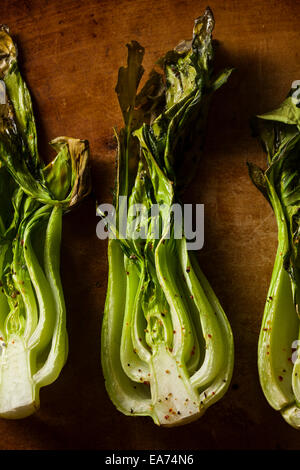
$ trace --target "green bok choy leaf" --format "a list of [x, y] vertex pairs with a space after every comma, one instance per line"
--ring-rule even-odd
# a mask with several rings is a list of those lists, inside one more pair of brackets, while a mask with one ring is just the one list
[[267, 155], [267, 167], [265, 171], [253, 164], [248, 163], [249, 173], [252, 181], [264, 195], [272, 207], [277, 222], [278, 232], [278, 246], [271, 280], [264, 311], [258, 346], [258, 366], [260, 382], [265, 396], [269, 403], [275, 410], [279, 410], [286, 421], [295, 428], [300, 428], [300, 359], [297, 352], [300, 326], [299, 318], [300, 258], [299, 244], [300, 236], [300, 110], [294, 95], [297, 90], [291, 90], [290, 94], [278, 109], [260, 116], [254, 119], [254, 129]]
[[39, 388], [53, 382], [58, 377], [67, 357], [66, 309], [60, 275], [60, 251], [63, 213], [81, 201], [90, 191], [88, 159], [88, 142], [63, 136], [50, 142], [58, 155], [46, 166], [40, 158], [37, 143], [37, 134], [30, 94], [18, 68], [16, 47], [6, 27], [2, 26], [0, 30], [0, 77], [2, 88], [6, 92], [2, 96], [0, 107], [0, 416], [7, 418], [24, 418], [39, 408]]
[[[200, 417], [206, 409], [221, 398], [229, 387], [233, 366], [233, 340], [230, 326], [222, 308], [198, 264], [195, 256], [188, 251], [185, 236], [175, 237], [174, 217], [170, 217], [173, 203], [180, 203], [180, 196], [194, 174], [204, 140], [206, 117], [211, 96], [227, 79], [232, 70], [224, 70], [218, 75], [213, 75], [212, 64], [213, 59], [212, 32], [214, 25], [213, 13], [208, 8], [202, 17], [196, 19], [192, 41], [184, 41], [162, 58], [139, 93], [137, 91], [144, 71], [142, 65], [144, 48], [134, 41], [127, 45], [128, 53], [127, 67], [120, 68], [116, 90], [125, 124], [118, 135], [117, 178], [115, 191], [116, 227], [112, 229], [108, 245], [109, 277], [102, 331], [102, 363], [107, 391], [115, 406], [126, 415], [149, 415], [157, 425], [173, 426], [182, 424]], [[133, 206], [139, 204], [144, 208], [144, 215], [136, 226]], [[151, 217], [151, 209], [156, 203], [159, 208], [157, 217]], [[125, 213], [128, 219], [123, 232], [119, 229]], [[156, 222], [162, 227], [159, 237], [154, 236]]]

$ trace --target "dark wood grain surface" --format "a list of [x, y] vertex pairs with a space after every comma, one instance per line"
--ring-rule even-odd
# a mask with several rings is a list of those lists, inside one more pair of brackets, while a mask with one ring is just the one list
[[35, 415], [20, 421], [0, 421], [0, 449], [300, 449], [300, 434], [285, 423], [279, 414], [268, 406], [259, 385], [256, 362], [258, 334], [276, 249], [276, 225], [271, 209], [249, 181], [246, 165], [247, 159], [264, 166], [264, 157], [258, 144], [251, 136], [248, 119], [254, 114], [264, 112], [277, 106], [285, 97], [293, 80], [299, 79], [300, 0], [210, 0], [216, 22], [214, 36], [219, 42], [216, 58], [216, 67], [233, 66], [235, 71], [228, 84], [218, 91], [214, 98], [209, 117], [205, 155], [192, 184], [187, 192], [185, 202], [205, 203], [205, 246], [199, 254], [201, 265], [219, 298], [231, 323], [235, 339], [235, 368], [232, 383], [225, 397], [210, 409], [200, 420], [180, 428], [166, 429], [156, 427], [150, 419], [125, 417], [115, 410], [106, 393], [100, 363], [100, 332], [107, 277], [106, 242], [96, 239], [95, 201], [110, 202], [114, 176], [115, 151], [112, 128], [122, 123], [114, 90], [118, 68], [126, 62], [126, 42], [137, 39], [146, 49], [145, 66], [148, 71], [155, 60], [181, 40], [190, 37], [194, 18], [203, 13], [207, 3], [191, 0], [1, 0], [0, 22], [8, 25], [18, 44], [21, 67], [32, 93], [39, 129], [40, 147], [46, 159], [50, 156], [47, 141], [59, 135], [67, 135], [90, 140], [94, 194], [74, 212], [65, 216], [62, 247], [62, 276], [68, 310], [69, 359], [59, 379], [52, 385], [41, 390], [41, 409]]

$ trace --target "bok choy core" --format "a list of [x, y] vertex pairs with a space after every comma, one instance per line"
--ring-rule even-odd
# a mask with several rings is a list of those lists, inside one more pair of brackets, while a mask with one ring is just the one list
[[31, 414], [39, 407], [39, 388], [53, 382], [58, 376], [67, 358], [66, 312], [60, 276], [60, 250], [63, 213], [82, 200], [90, 191], [87, 142], [66, 137], [59, 137], [50, 143], [58, 155], [47, 165], [42, 162], [38, 151], [36, 126], [29, 92], [18, 68], [16, 47], [6, 27], [2, 26], [0, 30], [0, 77], [2, 88], [5, 92], [1, 98], [0, 111], [0, 381], [0, 416], [7, 418], [22, 418]]
[[264, 195], [272, 207], [276, 218], [278, 230], [278, 246], [270, 285], [265, 306], [258, 346], [258, 366], [260, 382], [265, 396], [271, 406], [275, 409], [280, 411], [284, 419], [293, 427], [300, 429], [300, 358], [297, 353], [300, 327], [299, 316], [299, 310], [300, 266], [299, 262], [300, 216], [300, 111], [298, 101], [294, 98], [299, 91], [293, 89], [287, 98], [277, 110], [257, 117], [254, 121], [254, 129], [260, 140], [267, 155], [267, 169], [264, 171], [252, 163], [248, 164], [250, 176], [253, 182]]
[[[116, 407], [126, 415], [150, 415], [156, 424], [174, 426], [196, 419], [211, 405], [221, 398], [229, 386], [233, 367], [233, 337], [228, 321], [213, 291], [198, 265], [196, 258], [188, 252], [185, 237], [174, 237], [174, 217], [170, 217], [172, 203], [180, 203], [180, 196], [195, 171], [203, 143], [206, 117], [211, 96], [229, 77], [231, 69], [213, 76], [212, 63], [213, 58], [212, 35], [214, 20], [211, 10], [207, 9], [202, 17], [196, 19], [192, 41], [184, 41], [162, 58], [139, 93], [137, 91], [144, 70], [142, 66], [144, 48], [134, 41], [127, 45], [128, 53], [127, 67], [120, 67], [116, 89], [125, 124], [118, 135], [117, 174], [114, 203], [117, 223], [127, 214], [127, 223], [124, 234], [112, 227], [108, 247], [109, 274], [107, 294], [102, 329], [102, 363], [107, 391]], [[141, 217], [136, 232], [132, 209], [134, 204], [142, 204], [146, 209], [145, 217]], [[162, 229], [159, 238], [153, 236], [156, 219], [150, 216], [150, 209], [155, 204], [159, 205], [158, 219]], [[146, 238], [136, 236], [137, 231], [146, 232]]]

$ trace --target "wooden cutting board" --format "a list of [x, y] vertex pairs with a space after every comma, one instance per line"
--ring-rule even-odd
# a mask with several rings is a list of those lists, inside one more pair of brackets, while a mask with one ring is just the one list
[[219, 298], [231, 323], [235, 339], [235, 369], [231, 386], [224, 398], [214, 406], [199, 420], [182, 428], [166, 429], [156, 427], [150, 419], [125, 417], [115, 410], [106, 393], [100, 365], [100, 332], [107, 280], [106, 242], [96, 239], [95, 202], [110, 202], [114, 178], [115, 147], [112, 128], [121, 125], [121, 117], [114, 89], [118, 68], [126, 62], [126, 43], [135, 38], [146, 48], [145, 67], [148, 72], [155, 60], [182, 40], [190, 37], [194, 19], [203, 13], [207, 3], [190, 0], [1, 0], [0, 22], [8, 25], [18, 44], [21, 67], [32, 94], [39, 128], [40, 146], [47, 160], [50, 155], [47, 142], [60, 134], [87, 139], [90, 143], [94, 193], [76, 212], [65, 215], [62, 248], [62, 277], [68, 311], [68, 325], [70, 349], [68, 362], [57, 382], [41, 390], [41, 410], [35, 415], [20, 421], [0, 421], [0, 449], [247, 449], [264, 448], [300, 449], [300, 434], [285, 423], [279, 414], [269, 407], [260, 389], [256, 365], [258, 334], [276, 249], [276, 225], [271, 209], [249, 180], [246, 165], [247, 159], [264, 167], [264, 156], [258, 143], [251, 137], [249, 122], [250, 116], [275, 108], [285, 97], [293, 80], [299, 79], [300, 0], [210, 0], [216, 21], [214, 36], [219, 41], [215, 67], [232, 66], [236, 68], [229, 82], [214, 97], [209, 118], [205, 154], [193, 183], [187, 192], [185, 202], [205, 203], [205, 245], [199, 254], [200, 263]]

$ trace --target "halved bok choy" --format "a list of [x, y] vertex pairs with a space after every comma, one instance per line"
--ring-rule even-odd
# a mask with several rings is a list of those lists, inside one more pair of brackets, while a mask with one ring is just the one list
[[[229, 77], [231, 70], [225, 70], [217, 75], [213, 74], [212, 64], [213, 60], [212, 34], [214, 20], [211, 10], [207, 9], [202, 17], [196, 19], [192, 40], [182, 42], [160, 60], [141, 90], [137, 91], [144, 70], [142, 66], [144, 48], [134, 40], [128, 44], [127, 67], [120, 67], [116, 89], [125, 125], [116, 135], [118, 143], [116, 184], [114, 204], [116, 217], [114, 224], [108, 224], [110, 235], [108, 246], [109, 276], [102, 330], [101, 353], [106, 387], [111, 400], [122, 413], [131, 416], [150, 416], [157, 425], [173, 426], [183, 424], [201, 416], [206, 409], [221, 398], [229, 387], [233, 366], [233, 340], [230, 325], [219, 302], [198, 264], [196, 256], [188, 250], [182, 222], [179, 236], [175, 234], [175, 215], [172, 211], [174, 204], [181, 206], [181, 196], [195, 172], [204, 141], [206, 116], [212, 95]], [[155, 217], [151, 210], [155, 204], [159, 208]], [[142, 208], [137, 218], [136, 207]], [[104, 221], [109, 219], [99, 211]]]
[[60, 137], [52, 141], [51, 145], [58, 154], [47, 166], [41, 159], [38, 151], [36, 127], [30, 95], [20, 73], [17, 61], [17, 50], [7, 28], [3, 25], [0, 29], [0, 82], [2, 90], [0, 108], [0, 416], [6, 418], [24, 418], [39, 409], [39, 389], [55, 381], [67, 359], [68, 347], [66, 324], [66, 311], [60, 275], [60, 253], [63, 213], [81, 201], [90, 191], [88, 156], [88, 142], [77, 139]]
[[267, 400], [274, 409], [280, 411], [284, 419], [296, 429], [300, 429], [300, 358], [298, 351], [300, 328], [299, 310], [300, 254], [299, 248], [300, 232], [300, 114], [299, 103], [295, 96], [299, 94], [299, 89], [293, 89], [278, 109], [255, 118], [253, 127], [262, 144], [267, 156], [267, 169], [263, 170], [252, 163], [248, 164], [249, 172], [253, 182], [264, 195], [269, 202], [274, 212], [278, 229], [278, 244], [273, 271], [265, 305], [258, 346], [258, 367], [261, 386]]

